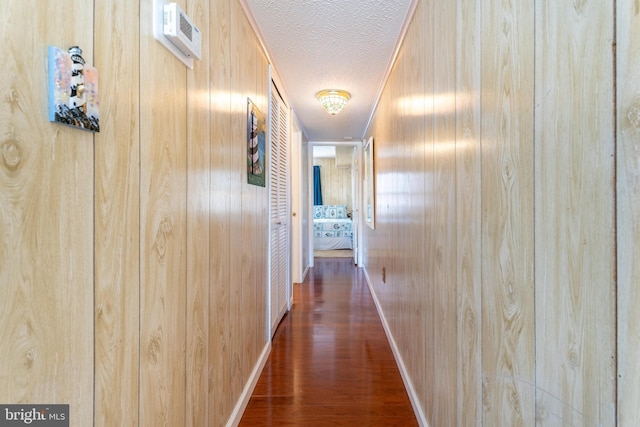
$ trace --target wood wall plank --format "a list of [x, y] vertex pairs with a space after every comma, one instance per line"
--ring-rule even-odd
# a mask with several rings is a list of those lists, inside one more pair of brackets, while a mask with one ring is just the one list
[[533, 216], [533, 85], [534, 10], [531, 2], [506, 2], [492, 1], [483, 2], [482, 9], [482, 231], [482, 319], [483, 401], [484, 425], [528, 425], [535, 417], [534, 367]]
[[[390, 176], [390, 180], [381, 180], [390, 189], [386, 203], [389, 226], [387, 230], [387, 235], [390, 242], [396, 239], [402, 242], [406, 237], [407, 229], [406, 222], [401, 215], [406, 211], [406, 200], [399, 195], [406, 190], [408, 184], [405, 175], [398, 174], [400, 170], [406, 170], [408, 140], [408, 128], [391, 128], [390, 138], [381, 147], [387, 153], [376, 157], [385, 157], [384, 167], [379, 170], [380, 175]], [[400, 313], [408, 308], [405, 296], [408, 290], [409, 281], [400, 279], [408, 279], [405, 256], [407, 248], [395, 241], [388, 247], [388, 251], [381, 260], [379, 272], [384, 268], [386, 279], [382, 281], [383, 287], [389, 294], [393, 303], [390, 307], [394, 314], [391, 318], [391, 322], [397, 331], [396, 340], [403, 346], [408, 345], [410, 332], [406, 327], [409, 317]], [[407, 95], [409, 90], [404, 83], [408, 69], [407, 61], [399, 61], [396, 76], [390, 81], [389, 90], [395, 95], [390, 101], [390, 106], [396, 114], [403, 115], [406, 107], [396, 100], [402, 99]], [[374, 141], [374, 151], [381, 153], [378, 149]], [[396, 144], [397, 141], [407, 141], [405, 144]], [[406, 58], [406, 50], [399, 53]]]
[[231, 122], [230, 132], [232, 141], [235, 141], [230, 159], [231, 173], [231, 179], [230, 186], [232, 194], [230, 209], [231, 215], [229, 224], [231, 236], [229, 251], [233, 254], [241, 254], [231, 257], [230, 296], [229, 348], [231, 360], [231, 398], [234, 403], [239, 397], [243, 388], [243, 369], [244, 339], [242, 316], [245, 309], [242, 304], [244, 287], [243, 278], [243, 251], [242, 230], [243, 220], [247, 219], [242, 214], [242, 195], [246, 185], [246, 151], [237, 142], [246, 138], [246, 99], [249, 94], [245, 90], [247, 82], [242, 79], [246, 78], [247, 68], [252, 68], [252, 56], [246, 48], [249, 44], [248, 25], [239, 2], [232, 1], [230, 9], [230, 22], [232, 30], [231, 45], [230, 51], [232, 68], [235, 72], [231, 81], [231, 91], [232, 95], [230, 108]]
[[[237, 332], [237, 352], [240, 356], [241, 385], [245, 385], [251, 362], [255, 348], [255, 341], [248, 339], [255, 310], [256, 266], [252, 263], [251, 254], [255, 250], [254, 246], [259, 232], [257, 228], [257, 198], [259, 194], [259, 187], [247, 184], [246, 158], [242, 158], [242, 172], [239, 176], [242, 184], [240, 201], [243, 214], [238, 235], [239, 239], [238, 245], [241, 257], [241, 268], [239, 274], [239, 280], [236, 288], [240, 297], [236, 306], [236, 321], [239, 328]], [[241, 65], [236, 88], [245, 96], [255, 100], [255, 85], [250, 85], [251, 78], [255, 78], [255, 71], [257, 67], [255, 52], [251, 49], [243, 51], [242, 55], [237, 55]], [[232, 106], [232, 110], [238, 107], [232, 120], [232, 130], [237, 133], [235, 139], [239, 141], [247, 139], [246, 119], [247, 101]], [[249, 39], [249, 33], [248, 22], [241, 24], [246, 26], [242, 33], [248, 37], [241, 39], [240, 43], [247, 43]], [[246, 310], [251, 310], [252, 314], [248, 314]]]
[[[421, 336], [425, 334], [422, 310], [422, 298], [412, 297], [423, 293], [427, 269], [424, 260], [425, 240], [412, 238], [416, 235], [421, 236], [425, 234], [425, 224], [423, 214], [427, 202], [425, 187], [427, 173], [424, 166], [425, 160], [425, 113], [424, 102], [425, 80], [423, 71], [426, 63], [423, 42], [428, 27], [424, 25], [412, 25], [407, 34], [409, 41], [399, 52], [399, 58], [406, 58], [401, 62], [406, 62], [400, 84], [404, 84], [403, 100], [400, 104], [402, 117], [411, 125], [405, 127], [407, 143], [403, 156], [407, 170], [407, 174], [402, 174], [402, 184], [406, 192], [417, 197], [400, 197], [398, 201], [400, 206], [398, 217], [403, 240], [411, 244], [398, 249], [403, 251], [399, 254], [404, 262], [402, 268], [409, 279], [402, 288], [401, 300], [406, 301], [407, 316], [403, 317], [402, 333], [403, 346], [416, 341], [415, 334]], [[415, 350], [403, 361], [412, 374], [413, 385], [422, 400], [426, 398], [428, 394], [425, 378], [425, 345], [416, 345]], [[418, 5], [419, 10], [415, 12], [414, 21], [423, 15], [424, 5]]]
[[432, 350], [436, 368], [433, 395], [435, 405], [432, 421], [434, 425], [457, 424], [457, 389], [456, 358], [450, 356], [456, 354], [457, 340], [456, 336], [457, 324], [456, 296], [457, 292], [456, 273], [456, 242], [457, 238], [456, 191], [456, 120], [455, 110], [456, 74], [456, 24], [457, 2], [438, 2], [434, 10], [434, 57], [439, 59], [435, 63], [433, 96], [434, 100], [433, 114], [434, 124], [434, 191], [433, 195], [434, 211], [434, 280], [433, 284], [436, 322], [434, 322], [435, 332]]
[[425, 58], [423, 106], [425, 115], [424, 128], [424, 144], [425, 148], [424, 159], [425, 201], [422, 212], [425, 224], [422, 236], [424, 248], [425, 278], [425, 289], [419, 296], [422, 306], [421, 311], [425, 313], [422, 323], [424, 340], [420, 347], [424, 347], [425, 357], [425, 383], [422, 387], [425, 398], [423, 409], [428, 422], [432, 422], [436, 402], [431, 397], [431, 384], [435, 384], [437, 367], [435, 361], [435, 355], [434, 348], [436, 331], [438, 327], [438, 320], [435, 315], [436, 311], [436, 305], [435, 294], [437, 285], [435, 281], [435, 269], [436, 255], [434, 242], [436, 233], [435, 224], [436, 207], [434, 194], [436, 190], [435, 171], [435, 141], [434, 137], [435, 121], [434, 111], [435, 75], [436, 60], [433, 54], [435, 47], [435, 26], [436, 6], [435, 2], [419, 2], [425, 5], [422, 14], [417, 16], [414, 25], [418, 25], [423, 22], [427, 23], [423, 41], [418, 40], [416, 50], [423, 43], [423, 54]]
[[229, 351], [230, 303], [230, 295], [232, 284], [230, 280], [230, 264], [231, 220], [232, 178], [231, 159], [235, 152], [231, 137], [231, 52], [230, 0], [211, 2], [210, 22], [217, 22], [212, 28], [209, 49], [211, 61], [211, 96], [212, 115], [211, 119], [210, 190], [209, 204], [210, 214], [210, 303], [209, 326], [209, 421], [212, 426], [225, 426], [231, 412], [234, 401], [231, 392], [231, 360]]
[[481, 226], [481, 99], [481, 10], [479, 0], [458, 0], [457, 26], [456, 108], [456, 193], [457, 235], [456, 249], [457, 271], [456, 275], [457, 287], [457, 399], [458, 426], [470, 426], [482, 419], [482, 357], [481, 352], [482, 306], [481, 267], [482, 263]]
[[[152, 37], [151, 20], [141, 19], [141, 77], [141, 94], [154, 94], [141, 105], [140, 119], [141, 157], [141, 204], [140, 245], [141, 263], [140, 424], [144, 426], [168, 426], [185, 425], [186, 329], [186, 128], [186, 66]], [[140, 16], [152, 16], [152, 2], [142, 2]]]
[[537, 421], [539, 425], [614, 425], [615, 375], [614, 184], [613, 67], [611, 44], [613, 39], [613, 3], [553, 3], [541, 2], [537, 4], [536, 21], [538, 25], [536, 49], [536, 215], [535, 223], [536, 331], [536, 357]]
[[617, 426], [629, 426], [639, 424], [640, 420], [640, 370], [639, 364], [640, 358], [640, 294], [640, 233], [640, 82], [637, 77], [640, 66], [640, 8], [637, 2], [629, 0], [623, 0], [617, 2], [617, 124], [617, 218], [617, 276], [618, 284], [617, 353], [618, 357]]
[[[210, 290], [210, 219], [209, 215], [211, 143], [211, 135], [210, 65], [206, 59], [210, 55], [204, 54], [205, 61], [194, 61], [194, 69], [187, 73], [187, 210], [187, 270], [186, 369], [186, 415], [185, 426], [197, 427], [209, 425], [209, 393], [208, 370]], [[209, 50], [210, 30], [210, 17], [209, 0], [189, 0], [186, 11], [198, 28], [207, 30], [202, 42], [202, 49], [206, 54]]]
[[[93, 342], [93, 134], [48, 122], [46, 77], [48, 44], [65, 49], [79, 44], [88, 63], [93, 61], [92, 7], [80, 1], [71, 1], [63, 9], [54, 1], [8, 1], [2, 3], [1, 31], [3, 35], [0, 66], [0, 168], [0, 340], [0, 401], [4, 403], [68, 403], [75, 424], [91, 425], [93, 418], [94, 357]], [[71, 21], [76, 24], [69, 28], [65, 24]]]
[[96, 2], [96, 16], [101, 17], [95, 21], [95, 64], [99, 72], [101, 131], [95, 139], [95, 383], [95, 407], [94, 426], [138, 425], [139, 329], [139, 299], [140, 287], [139, 226], [140, 204], [139, 151], [140, 147], [139, 126], [139, 68], [131, 64], [130, 58], [139, 56], [139, 2], [128, 2], [125, 7], [117, 7], [113, 2]]

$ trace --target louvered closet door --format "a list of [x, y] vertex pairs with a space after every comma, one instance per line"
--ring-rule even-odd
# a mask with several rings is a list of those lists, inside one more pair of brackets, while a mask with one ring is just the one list
[[289, 216], [289, 195], [288, 180], [289, 156], [288, 152], [289, 130], [289, 118], [288, 109], [282, 100], [272, 84], [270, 114], [270, 157], [271, 161], [270, 202], [270, 214], [271, 218], [270, 239], [270, 292], [271, 336], [275, 331], [278, 324], [288, 309], [289, 286], [289, 231], [290, 227]]

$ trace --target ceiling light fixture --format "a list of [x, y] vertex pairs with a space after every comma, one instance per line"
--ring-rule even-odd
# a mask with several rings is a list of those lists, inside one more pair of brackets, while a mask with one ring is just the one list
[[334, 115], [338, 114], [346, 105], [347, 101], [350, 99], [350, 95], [347, 91], [332, 89], [324, 90], [317, 93], [316, 97], [320, 102], [323, 107], [329, 114]]

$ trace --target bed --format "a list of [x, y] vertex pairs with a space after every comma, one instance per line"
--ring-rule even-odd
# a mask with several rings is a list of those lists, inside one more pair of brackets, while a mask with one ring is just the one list
[[353, 223], [351, 219], [347, 217], [347, 210], [346, 205], [316, 205], [314, 209], [314, 250], [353, 249]]

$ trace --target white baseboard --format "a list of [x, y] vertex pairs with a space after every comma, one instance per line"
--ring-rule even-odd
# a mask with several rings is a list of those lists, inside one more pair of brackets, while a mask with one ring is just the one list
[[368, 273], [366, 268], [363, 268], [366, 280], [384, 329], [400, 372], [419, 425], [423, 427], [429, 427], [427, 420], [414, 387], [396, 343], [383, 312], [379, 301], [373, 287]]
[[226, 425], [226, 427], [236, 427], [238, 426], [255, 387], [268, 358], [271, 348], [271, 341], [268, 341], [265, 346], [246, 384]]

